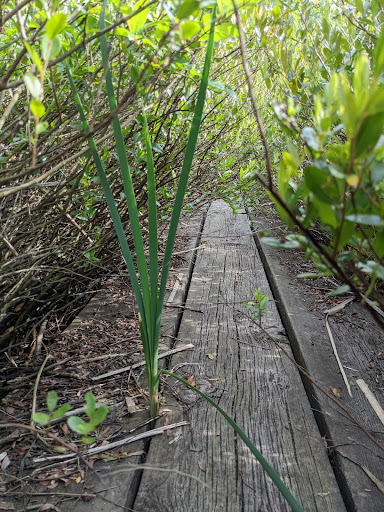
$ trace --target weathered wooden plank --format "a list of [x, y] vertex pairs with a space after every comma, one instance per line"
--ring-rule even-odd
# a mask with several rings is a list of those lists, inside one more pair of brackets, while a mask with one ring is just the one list
[[[381, 405], [384, 406], [384, 360], [382, 356], [384, 344], [384, 335], [361, 306], [352, 303], [345, 306], [353, 311], [352, 321], [344, 319], [342, 315], [330, 316], [329, 322], [339, 355], [351, 386], [353, 397], [349, 396], [333, 353], [322, 313], [310, 312], [310, 300], [299, 287], [294, 274], [289, 272], [289, 263], [293, 255], [289, 252], [279, 251], [274, 248], [263, 245], [257, 239], [265, 266], [270, 277], [279, 308], [288, 332], [297, 361], [305, 367], [316, 381], [328, 390], [330, 386], [341, 390], [341, 401], [366, 429], [375, 436], [378, 441], [384, 444], [384, 428], [368, 401], [356, 383], [356, 379], [363, 378]], [[328, 440], [333, 465], [340, 484], [347, 508], [357, 512], [384, 511], [384, 496], [362, 467], [366, 468], [379, 480], [384, 481], [384, 452], [375, 445], [348, 416], [307, 381], [304, 381], [322, 433]]]
[[[202, 237], [206, 247], [198, 253], [187, 302], [187, 306], [203, 310], [203, 314], [186, 310], [183, 316], [179, 336], [183, 343], [191, 341], [196, 347], [188, 356], [178, 356], [171, 359], [174, 367], [187, 361], [188, 365], [178, 369], [178, 373], [195, 379], [197, 384], [230, 413], [276, 469], [307, 511], [344, 511], [344, 505], [297, 370], [261, 332], [248, 316], [248, 311], [241, 302], [252, 299], [252, 290], [260, 287], [263, 293], [271, 294], [251, 233], [247, 215], [233, 215], [231, 209], [222, 201], [215, 201], [209, 210]], [[152, 467], [160, 466], [168, 471], [145, 471], [134, 506], [134, 511], [231, 511], [287, 511], [289, 507], [249, 452], [237, 438], [224, 421], [209, 405], [175, 383], [170, 382], [174, 391], [182, 402], [193, 427], [152, 440], [147, 463]], [[264, 325], [277, 335], [283, 330], [275, 305], [272, 301]], [[169, 422], [177, 421], [182, 415], [182, 409], [167, 398]], [[280, 341], [287, 342], [285, 336], [279, 335]]]

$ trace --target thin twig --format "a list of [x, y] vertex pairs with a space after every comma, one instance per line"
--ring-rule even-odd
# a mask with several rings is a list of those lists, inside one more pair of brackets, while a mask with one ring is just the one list
[[[90, 378], [95, 381], [122, 373], [132, 369], [138, 368], [146, 365], [146, 361], [142, 361], [142, 362], [109, 372], [95, 377]], [[189, 344], [170, 350], [158, 355], [158, 359], [166, 357], [175, 353], [194, 348], [194, 344]]]
[[33, 419], [33, 417], [36, 411], [36, 406], [37, 392], [39, 384], [40, 379], [46, 363], [51, 356], [48, 351], [46, 355], [46, 356], [41, 366], [36, 378], [34, 387], [32, 403], [32, 407], [30, 425], [32, 427], [34, 427], [35, 423]]

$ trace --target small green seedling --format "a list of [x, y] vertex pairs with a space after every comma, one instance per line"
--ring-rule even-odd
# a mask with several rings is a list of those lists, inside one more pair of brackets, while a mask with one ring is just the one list
[[[87, 434], [91, 432], [104, 420], [108, 412], [108, 408], [105, 404], [96, 408], [96, 399], [92, 392], [88, 392], [85, 396], [86, 403], [85, 412], [90, 421], [86, 422], [82, 418], [75, 416], [70, 416], [67, 421], [68, 426], [75, 432], [82, 435], [82, 440], [84, 444], [91, 444], [95, 439]], [[62, 416], [71, 409], [71, 405], [67, 403], [56, 409], [58, 401], [58, 394], [54, 391], [49, 391], [46, 400], [49, 413], [35, 413], [32, 418], [35, 422], [47, 427], [50, 428], [50, 424], [53, 420]]]
[[255, 301], [244, 302], [244, 305], [251, 311], [256, 314], [255, 315], [252, 320], [260, 326], [263, 318], [266, 314], [272, 311], [266, 311], [266, 308], [269, 301], [269, 298], [267, 294], [263, 295], [262, 296], [260, 288], [252, 292], [254, 296]]
[[40, 424], [44, 426], [50, 426], [51, 421], [58, 418], [62, 416], [66, 413], [71, 409], [71, 406], [68, 402], [57, 409], [56, 408], [58, 401], [58, 394], [54, 391], [49, 391], [46, 398], [47, 408], [50, 413], [37, 413], [33, 414], [32, 418], [35, 422]]
[[86, 403], [85, 412], [90, 421], [86, 423], [82, 418], [75, 416], [70, 416], [67, 421], [68, 426], [77, 433], [82, 435], [82, 440], [84, 444], [90, 444], [95, 440], [94, 437], [87, 435], [92, 431], [104, 420], [108, 412], [108, 408], [105, 404], [96, 408], [96, 399], [92, 392], [88, 392], [85, 396]]

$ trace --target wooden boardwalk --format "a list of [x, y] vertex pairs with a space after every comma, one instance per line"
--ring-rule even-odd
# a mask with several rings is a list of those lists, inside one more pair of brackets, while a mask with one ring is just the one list
[[[310, 314], [303, 298], [291, 283], [285, 266], [279, 266], [268, 251], [259, 245], [261, 260], [248, 217], [245, 213], [235, 215], [225, 201], [213, 201], [206, 215], [201, 211], [181, 222], [178, 235], [185, 243], [186, 264], [171, 270], [168, 300], [172, 306], [164, 309], [160, 353], [192, 342], [194, 349], [175, 354], [166, 366], [198, 386], [232, 416], [278, 473], [306, 512], [384, 512], [383, 487], [384, 472], [383, 455], [377, 446], [369, 442], [343, 412], [304, 380], [305, 390], [299, 370], [252, 320], [252, 315], [243, 303], [252, 299], [252, 291], [259, 288], [271, 298], [262, 326], [275, 339], [326, 388], [331, 384], [341, 389], [343, 385], [321, 321]], [[287, 512], [290, 508], [249, 451], [215, 409], [171, 378], [165, 380], [161, 416], [157, 427], [187, 420], [189, 425], [170, 430], [149, 440], [141, 440], [126, 447], [133, 456], [119, 461], [97, 461], [93, 472], [88, 472], [87, 483], [97, 496], [89, 502], [81, 499], [80, 493], [76, 502], [58, 496], [55, 502], [61, 512], [219, 512]], [[361, 321], [362, 329], [351, 334], [354, 352], [348, 352], [342, 330], [332, 323], [337, 341], [343, 348], [342, 358], [352, 369], [357, 367], [353, 354], [360, 360], [359, 377], [369, 379], [362, 366], [374, 360], [372, 350], [379, 351], [384, 335], [374, 332], [375, 340], [362, 342], [362, 330], [372, 333]], [[354, 400], [347, 399], [343, 391], [342, 400], [379, 439], [382, 428], [353, 383]], [[127, 431], [147, 420], [147, 411], [141, 411], [122, 421], [121, 427]], [[83, 313], [90, 323], [100, 305], [97, 295]], [[30, 504], [30, 488], [28, 483], [25, 492], [25, 505]], [[369, 368], [378, 379], [380, 367]], [[265, 268], [273, 288], [275, 302], [266, 276]], [[44, 494], [39, 503], [45, 503], [48, 495]]]
[[[296, 368], [251, 320], [243, 302], [252, 298], [252, 290], [260, 288], [262, 292], [272, 296], [252, 235], [248, 218], [245, 214], [233, 215], [231, 208], [222, 201], [215, 201], [209, 209], [201, 239], [202, 248], [198, 250], [187, 301], [178, 336], [182, 343], [194, 343], [195, 349], [189, 353], [175, 356], [171, 365], [181, 375], [191, 379], [234, 418], [274, 467], [306, 511], [344, 511], [344, 505], [299, 374]], [[191, 422], [191, 427], [153, 439], [146, 462], [151, 467], [161, 466], [165, 471], [145, 470], [132, 508], [136, 511], [184, 511], [270, 512], [291, 510], [249, 451], [215, 410], [192, 393], [170, 381], [177, 400], [168, 396], [165, 408], [171, 422], [187, 417]], [[263, 326], [291, 351], [275, 305], [271, 300]]]

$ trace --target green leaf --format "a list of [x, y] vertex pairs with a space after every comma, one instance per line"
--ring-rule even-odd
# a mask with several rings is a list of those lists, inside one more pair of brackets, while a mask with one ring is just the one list
[[[46, 34], [42, 39], [41, 42], [41, 52], [44, 60], [49, 59], [47, 60], [52, 60], [56, 58], [59, 54], [62, 48], [61, 43], [60, 36], [56, 36], [53, 40], [50, 40]], [[48, 52], [49, 50], [49, 54], [48, 56]]]
[[346, 216], [346, 219], [352, 222], [353, 222], [366, 225], [376, 226], [383, 225], [384, 223], [384, 219], [382, 219], [379, 215], [371, 214], [352, 214]]
[[106, 405], [102, 405], [93, 412], [91, 416], [90, 426], [94, 428], [98, 426], [105, 418], [106, 417], [108, 412], [108, 408]]
[[39, 100], [42, 92], [40, 81], [38, 78], [30, 73], [26, 73], [23, 77], [23, 79], [31, 95], [37, 100]]
[[59, 418], [64, 415], [71, 409], [71, 405], [69, 403], [65, 403], [67, 404], [64, 404], [53, 413], [52, 418], [52, 419], [56, 419]]
[[384, 255], [384, 230], [380, 230], [376, 235], [373, 244], [374, 249], [381, 259]]
[[189, 40], [193, 38], [200, 30], [200, 24], [196, 21], [187, 21], [183, 23], [182, 23], [181, 27], [183, 40]]
[[81, 434], [86, 434], [93, 430], [91, 426], [82, 419], [80, 417], [74, 416], [70, 416], [67, 421], [68, 426], [75, 432]]
[[358, 59], [356, 65], [355, 71], [353, 79], [353, 88], [356, 96], [359, 103], [359, 107], [361, 111], [363, 110], [365, 105], [365, 101], [363, 101], [368, 95], [370, 76], [369, 62], [368, 57], [363, 53]]
[[[147, 8], [136, 14], [131, 18], [128, 20], [128, 24], [129, 28], [132, 33], [137, 33], [142, 28], [146, 21], [149, 13], [149, 8]], [[139, 10], [141, 6], [145, 5], [146, 1], [147, 0], [141, 0], [134, 5], [134, 9], [135, 11]]]
[[36, 64], [38, 68], [40, 73], [44, 72], [43, 71], [43, 65], [39, 56], [38, 52], [26, 41], [24, 41], [24, 44], [26, 48], [30, 54], [34, 63]]
[[313, 128], [309, 127], [305, 127], [302, 131], [302, 136], [308, 145], [310, 147], [316, 151], [318, 151], [320, 147], [319, 143], [319, 139], [317, 134]]
[[42, 122], [39, 122], [37, 126], [37, 133], [39, 134], [45, 131], [46, 131], [49, 126], [49, 123], [46, 121]]
[[349, 285], [345, 284], [347, 285], [343, 285], [334, 290], [329, 293], [330, 296], [334, 296], [338, 295], [343, 294], [350, 291], [350, 289]]
[[378, 263], [372, 260], [369, 260], [365, 262], [361, 262], [357, 263], [357, 267], [364, 272], [372, 276], [373, 277], [378, 278], [384, 281], [384, 267]]
[[185, 0], [180, 6], [177, 10], [176, 15], [179, 19], [183, 19], [187, 18], [195, 12], [199, 7], [199, 1], [197, 0]]
[[374, 74], [375, 78], [379, 78], [382, 73], [384, 70], [384, 27], [381, 32], [379, 37], [376, 42], [375, 47], [373, 54], [373, 59], [375, 66], [374, 70]]
[[65, 29], [67, 17], [68, 16], [63, 13], [57, 13], [51, 17], [47, 22], [46, 27], [46, 32], [50, 40], [51, 39], [52, 40]]
[[328, 204], [333, 205], [334, 203], [333, 192], [332, 188], [329, 188], [329, 185], [332, 185], [330, 179], [322, 170], [317, 167], [313, 165], [309, 165], [305, 170], [305, 174], [304, 176], [305, 182], [312, 193], [321, 201]]
[[30, 103], [30, 107], [32, 112], [35, 117], [39, 118], [43, 116], [45, 112], [45, 108], [43, 104], [38, 100], [36, 99], [32, 99]]
[[95, 440], [95, 438], [91, 436], [82, 436], [82, 438], [81, 438], [83, 443], [86, 444], [92, 444]]
[[384, 178], [384, 163], [379, 163], [377, 164], [376, 164], [372, 171], [371, 175], [371, 179], [373, 183], [373, 184], [377, 184], [381, 182]]
[[33, 420], [37, 423], [42, 424], [40, 425], [45, 425], [49, 424], [50, 420], [50, 416], [48, 414], [44, 413], [35, 413], [32, 417]]
[[96, 401], [95, 397], [92, 392], [87, 392], [85, 396], [86, 404], [85, 408], [85, 412], [87, 415], [87, 416], [91, 418], [93, 416], [92, 415], [96, 409]]
[[281, 15], [281, 10], [279, 6], [274, 6], [272, 10], [275, 20], [276, 19]]
[[54, 391], [49, 391], [47, 395], [47, 399], [46, 399], [48, 411], [53, 412], [55, 409], [57, 405], [58, 401], [58, 396], [56, 392]]
[[356, 137], [356, 157], [358, 157], [365, 152], [372, 150], [375, 146], [383, 130], [384, 116], [383, 112], [377, 114], [371, 115], [366, 118], [361, 125]]

